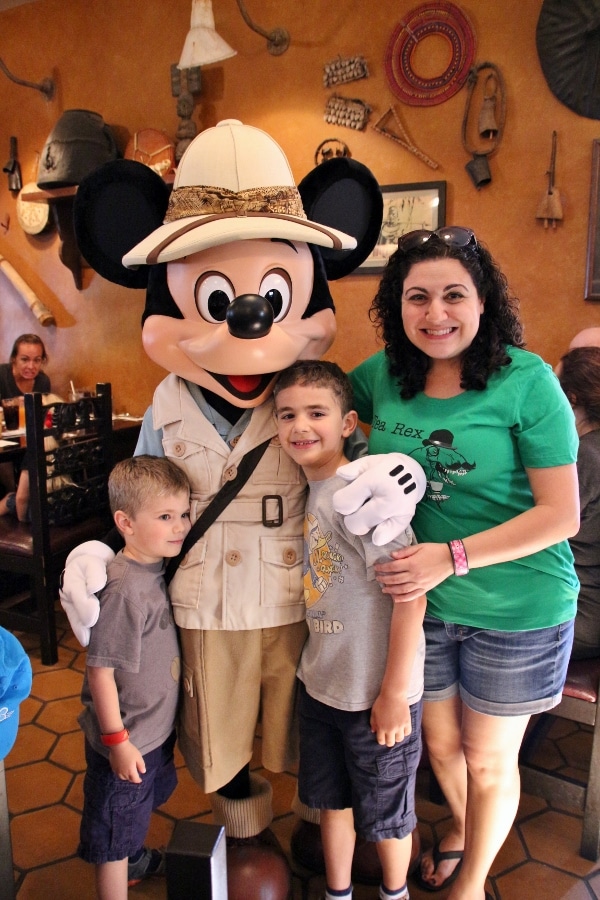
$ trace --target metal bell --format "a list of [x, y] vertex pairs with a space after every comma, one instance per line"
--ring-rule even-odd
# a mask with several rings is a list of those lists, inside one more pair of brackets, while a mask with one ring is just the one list
[[497, 136], [498, 132], [498, 127], [495, 116], [496, 95], [484, 97], [478, 120], [478, 130], [479, 134], [482, 138], [491, 140]]
[[[478, 125], [478, 132], [481, 138], [492, 140], [497, 137], [499, 129], [496, 121], [495, 112], [497, 97], [497, 88], [495, 76], [491, 74], [486, 77], [485, 91], [481, 109], [479, 114]], [[487, 93], [488, 85], [490, 85], [490, 93]]]
[[552, 148], [549, 168], [546, 174], [548, 178], [548, 187], [541, 200], [536, 213], [536, 218], [542, 220], [544, 224], [544, 228], [548, 228], [550, 223], [555, 230], [557, 221], [563, 220], [563, 210], [559, 192], [555, 184], [556, 151], [557, 149], [557, 131], [552, 131]]
[[546, 229], [550, 223], [556, 229], [556, 222], [563, 220], [563, 212], [561, 200], [557, 189], [553, 187], [546, 192], [541, 200], [536, 213], [536, 218], [542, 220]]
[[492, 178], [487, 155], [474, 154], [473, 159], [464, 166], [477, 190], [490, 183]]

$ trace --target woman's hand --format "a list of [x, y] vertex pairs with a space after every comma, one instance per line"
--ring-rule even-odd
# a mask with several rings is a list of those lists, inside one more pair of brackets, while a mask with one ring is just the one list
[[377, 563], [374, 567], [377, 579], [384, 593], [389, 594], [395, 602], [413, 601], [441, 583], [455, 572], [449, 548], [446, 544], [435, 543], [414, 544], [401, 550], [392, 551], [390, 561]]

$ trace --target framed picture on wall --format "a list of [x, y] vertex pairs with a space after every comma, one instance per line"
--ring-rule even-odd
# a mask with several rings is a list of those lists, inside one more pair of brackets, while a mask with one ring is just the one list
[[593, 139], [591, 183], [589, 208], [585, 287], [585, 300], [594, 301], [600, 301], [600, 225], [598, 220], [600, 213], [600, 140]]
[[445, 225], [446, 181], [429, 182], [413, 183], [381, 186], [384, 204], [382, 228], [377, 242], [371, 254], [355, 272], [363, 274], [370, 273], [380, 273], [384, 268], [390, 255], [396, 250], [398, 238], [410, 231], [421, 229], [434, 230]]

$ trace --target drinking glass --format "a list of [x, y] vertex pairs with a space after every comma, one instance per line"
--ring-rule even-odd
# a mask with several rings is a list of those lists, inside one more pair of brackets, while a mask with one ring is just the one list
[[19, 430], [19, 408], [20, 410], [19, 398], [7, 398], [2, 400], [2, 406], [4, 415], [5, 427], [7, 431]]

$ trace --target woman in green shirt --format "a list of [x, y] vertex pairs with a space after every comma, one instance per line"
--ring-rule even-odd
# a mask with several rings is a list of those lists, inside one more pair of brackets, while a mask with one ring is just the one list
[[[429, 483], [412, 523], [420, 544], [392, 554], [394, 560], [378, 567], [381, 586], [400, 603], [427, 593], [424, 731], [431, 763], [453, 814], [452, 828], [422, 861], [420, 887], [434, 892], [453, 883], [450, 900], [483, 900], [487, 874], [514, 820], [519, 798], [518, 752], [530, 715], [553, 707], [560, 700], [571, 646], [578, 584], [567, 539], [578, 530], [577, 441], [572, 412], [550, 367], [523, 348], [521, 325], [505, 279], [489, 253], [468, 228], [448, 227], [435, 232], [419, 231], [401, 237], [385, 271], [371, 313], [386, 347], [351, 373], [359, 418], [372, 426], [368, 445], [372, 454], [400, 452], [414, 456], [424, 467]], [[337, 510], [355, 513], [356, 528], [364, 530], [369, 503], [358, 509], [359, 480], [338, 495]], [[361, 498], [392, 482], [390, 460], [385, 458], [362, 476], [370, 485]], [[365, 462], [350, 463], [350, 478]], [[393, 519], [393, 490], [387, 505]]]

